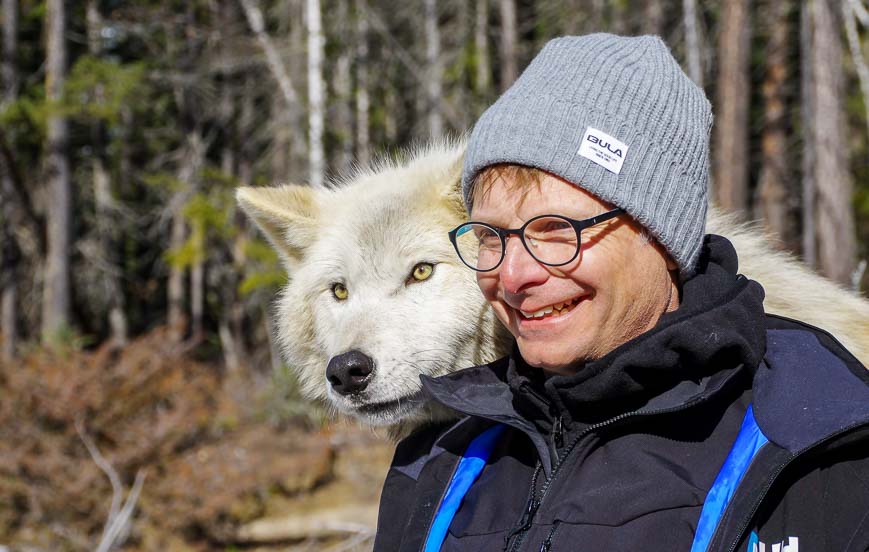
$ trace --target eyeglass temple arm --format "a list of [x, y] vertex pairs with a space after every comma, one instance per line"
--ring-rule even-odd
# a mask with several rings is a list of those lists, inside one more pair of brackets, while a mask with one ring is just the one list
[[579, 229], [583, 229], [600, 223], [615, 217], [626, 212], [621, 208], [617, 208], [610, 211], [599, 215], [585, 221], [584, 220], [584, 224], [578, 224]]

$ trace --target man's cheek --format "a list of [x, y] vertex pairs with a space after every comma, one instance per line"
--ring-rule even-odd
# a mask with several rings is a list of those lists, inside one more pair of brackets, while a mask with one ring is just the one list
[[498, 279], [486, 273], [478, 273], [477, 278], [477, 283], [485, 299], [491, 303], [495, 301], [497, 297]]

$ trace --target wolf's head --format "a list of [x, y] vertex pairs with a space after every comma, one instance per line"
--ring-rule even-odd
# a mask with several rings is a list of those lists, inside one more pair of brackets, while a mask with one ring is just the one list
[[276, 304], [277, 336], [288, 365], [297, 371], [307, 397], [324, 400], [336, 410], [373, 425], [392, 426], [394, 431], [448, 415], [430, 408], [421, 395], [420, 374], [435, 376], [491, 360], [505, 352], [506, 337], [479, 292], [473, 274], [457, 258], [448, 239], [447, 231], [466, 219], [459, 188], [462, 147], [432, 146], [399, 163], [382, 165], [333, 188], [317, 190], [304, 186], [238, 189], [237, 200], [278, 251], [290, 277]]

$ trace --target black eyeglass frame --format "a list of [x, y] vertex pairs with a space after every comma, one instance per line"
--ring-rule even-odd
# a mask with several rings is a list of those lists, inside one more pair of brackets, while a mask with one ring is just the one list
[[[547, 266], [557, 267], [566, 265], [574, 261], [578, 256], [581, 244], [581, 231], [625, 213], [624, 209], [617, 208], [587, 219], [580, 220], [572, 219], [563, 215], [547, 214], [536, 216], [525, 222], [521, 227], [513, 229], [505, 229], [486, 223], [475, 221], [468, 221], [449, 231], [449, 238], [460, 260], [471, 269], [478, 272], [489, 272], [498, 268], [503, 261], [506, 254], [506, 240], [509, 235], [517, 235], [528, 253], [538, 262]], [[573, 228], [577, 236], [577, 243], [576, 250], [569, 260], [559, 263], [549, 263], [541, 260], [534, 254], [526, 241], [524, 232], [527, 227], [534, 222], [544, 218], [558, 218], [568, 222]], [[458, 231], [469, 224], [473, 224], [483, 226], [491, 230], [498, 235], [501, 242], [501, 255], [497, 263], [491, 268], [483, 270], [471, 265], [462, 257], [457, 243]]]

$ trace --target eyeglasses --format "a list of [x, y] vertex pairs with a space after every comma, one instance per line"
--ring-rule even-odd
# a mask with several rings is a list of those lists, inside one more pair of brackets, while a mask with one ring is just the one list
[[486, 223], [473, 221], [462, 224], [449, 232], [449, 237], [459, 257], [465, 265], [478, 272], [486, 272], [496, 269], [504, 259], [507, 239], [508, 235], [517, 235], [531, 256], [540, 263], [549, 266], [563, 266], [573, 261], [579, 253], [581, 230], [602, 223], [624, 213], [624, 209], [618, 208], [582, 221], [558, 215], [541, 215], [528, 220], [518, 229], [504, 229]]

